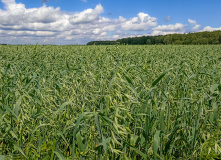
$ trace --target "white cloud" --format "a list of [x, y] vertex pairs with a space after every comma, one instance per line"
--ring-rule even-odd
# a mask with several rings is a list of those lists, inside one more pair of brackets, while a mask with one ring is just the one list
[[204, 27], [201, 31], [214, 31], [221, 30], [221, 27], [217, 28], [213, 28], [209, 26]]
[[115, 35], [112, 37], [118, 39], [120, 36], [119, 35]]
[[55, 32], [47, 31], [13, 31], [13, 30], [5, 32], [4, 30], [0, 30], [0, 34], [2, 35], [6, 35], [9, 36], [7, 35], [18, 36], [40, 36], [44, 37], [53, 36], [55, 35]]
[[[200, 31], [201, 28], [201, 25], [197, 24], [197, 22], [195, 20], [188, 19], [188, 23], [191, 24], [193, 26], [191, 30], [192, 32], [197, 32]], [[194, 25], [194, 26], [193, 25]]]
[[187, 26], [183, 24], [179, 23], [175, 23], [177, 24], [164, 25], [160, 25], [154, 28], [153, 27], [153, 31], [152, 35], [164, 35], [168, 34], [181, 33], [185, 33], [186, 29]]
[[196, 32], [200, 31], [201, 27], [201, 25], [197, 24], [192, 28], [193, 33], [194, 32]]
[[102, 31], [101, 36], [106, 36], [107, 34], [107, 32], [103, 32]]
[[188, 23], [193, 24], [191, 25], [196, 25], [198, 23], [194, 20], [188, 19]]
[[119, 20], [113, 20], [99, 16], [104, 10], [101, 4], [99, 4], [93, 9], [87, 9], [83, 11], [78, 13], [74, 12], [70, 13], [62, 11], [58, 8], [50, 7], [44, 5], [38, 8], [33, 8], [27, 9], [24, 4], [17, 3], [13, 0], [0, 0], [4, 5], [4, 10], [0, 9], [0, 36], [4, 37], [4, 40], [0, 39], [0, 43], [4, 42], [14, 36], [13, 40], [19, 39], [19, 43], [20, 42], [26, 42], [20, 40], [28, 36], [30, 39], [29, 43], [36, 40], [36, 37], [40, 36], [44, 39], [50, 39], [54, 38], [54, 41], [62, 39], [72, 39], [73, 41], [80, 38], [85, 39], [95, 36], [100, 37], [107, 36], [107, 32], [115, 30], [116, 26], [119, 25]]
[[73, 24], [80, 23], [91, 23], [97, 20], [99, 20], [99, 15], [104, 12], [104, 10], [102, 6], [101, 5], [100, 3], [99, 5], [97, 5], [95, 9], [88, 9], [82, 12], [75, 14], [74, 15], [70, 17], [69, 21], [71, 21], [69, 22]]
[[[129, 20], [127, 20], [121, 25], [123, 30], [139, 31], [148, 30], [152, 27], [157, 25], [157, 19], [154, 17], [150, 17], [149, 15], [142, 12], [138, 14], [137, 17], [135, 17]], [[123, 18], [120, 19], [124, 20]]]
[[53, 42], [65, 41], [64, 43], [78, 42], [80, 41], [84, 43], [91, 40], [102, 39], [114, 39], [129, 36], [139, 35], [134, 33], [133, 34], [125, 32], [119, 35], [114, 33], [118, 30], [142, 31], [152, 29], [150, 28], [157, 25], [157, 20], [155, 17], [151, 17], [145, 13], [139, 13], [135, 18], [127, 19], [121, 16], [117, 19], [112, 19], [105, 17], [100, 16], [105, 11], [101, 4], [98, 4], [95, 8], [91, 8], [84, 10], [80, 12], [67, 12], [63, 11], [58, 7], [56, 8], [44, 5], [38, 8], [27, 8], [24, 4], [20, 3], [16, 3], [15, 0], [1, 0], [4, 6], [4, 9], [0, 9], [0, 37], [1, 37], [5, 38], [3, 42], [1, 38], [0, 39], [0, 43], [13, 39], [13, 41], [18, 40], [18, 43], [23, 42], [27, 42], [20, 39], [27, 39], [29, 36], [29, 43], [34, 43], [38, 38], [36, 37], [41, 37], [43, 43], [50, 40]]
[[93, 30], [94, 35], [95, 34], [99, 34], [101, 29], [97, 28]]
[[119, 21], [122, 22], [126, 22], [127, 20], [127, 19], [121, 16], [119, 16]]
[[37, 22], [45, 23], [49, 23], [54, 22], [62, 16], [64, 15], [60, 12], [60, 8], [58, 8], [48, 7], [44, 5], [42, 7], [38, 8], [36, 8], [26, 9], [24, 4], [16, 4], [14, 0], [8, 0], [10, 1], [3, 0], [1, 1], [7, 1], [3, 3], [5, 7], [6, 10], [0, 10], [1, 17], [0, 18], [0, 24], [9, 25], [11, 25]]

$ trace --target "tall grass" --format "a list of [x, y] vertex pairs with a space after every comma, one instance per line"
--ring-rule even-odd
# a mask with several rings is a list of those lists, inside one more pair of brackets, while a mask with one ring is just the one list
[[39, 46], [0, 46], [0, 158], [7, 159], [76, 159], [193, 159], [221, 159], [221, 117], [220, 113], [221, 105], [221, 46]]

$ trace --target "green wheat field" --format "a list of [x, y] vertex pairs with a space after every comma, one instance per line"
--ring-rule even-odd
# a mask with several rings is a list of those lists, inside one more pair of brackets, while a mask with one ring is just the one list
[[6, 45], [0, 45], [0, 159], [9, 159], [52, 160], [63, 159], [72, 160], [76, 159], [107, 160], [126, 160], [153, 159], [157, 160], [198, 159], [221, 159], [221, 45], [198, 45], [174, 46], [170, 45], [142, 46], [119, 45], [115, 46], [76, 46]]

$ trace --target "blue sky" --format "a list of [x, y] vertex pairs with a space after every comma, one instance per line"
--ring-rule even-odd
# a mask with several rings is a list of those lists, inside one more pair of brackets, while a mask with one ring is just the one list
[[27, 0], [0, 0], [0, 43], [21, 44], [33, 44], [37, 43], [44, 44], [85, 44], [90, 41], [95, 40], [113, 40], [126, 37], [149, 35], [162, 35], [176, 33], [182, 33], [208, 31], [221, 30], [221, 12], [220, 8], [221, 4], [221, 0], [139, 0], [135, 1], [127, 0], [44, 0], [46, 1], [38, 0], [31, 1]]

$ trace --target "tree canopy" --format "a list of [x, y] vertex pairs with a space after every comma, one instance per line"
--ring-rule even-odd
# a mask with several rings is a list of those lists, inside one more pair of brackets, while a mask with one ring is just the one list
[[197, 45], [216, 44], [221, 44], [221, 31], [215, 31], [209, 32], [207, 31], [205, 32], [190, 33], [184, 34], [174, 34], [155, 36], [149, 36], [135, 37], [131, 37], [115, 40], [117, 41], [92, 41], [87, 43], [87, 45], [114, 45], [119, 44], [138, 45], [153, 45], [157, 44], [158, 45], [162, 44], [165, 45], [169, 44], [178, 45]]

